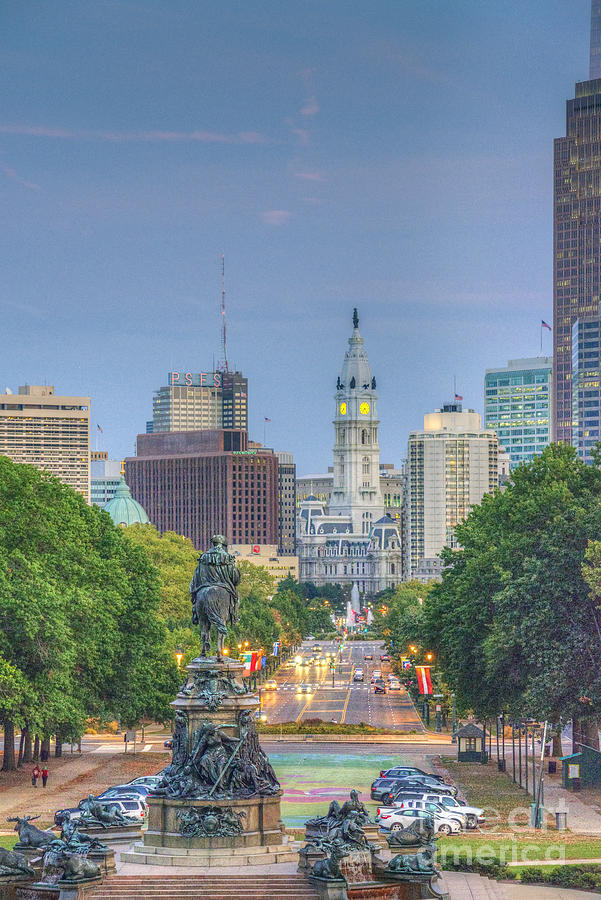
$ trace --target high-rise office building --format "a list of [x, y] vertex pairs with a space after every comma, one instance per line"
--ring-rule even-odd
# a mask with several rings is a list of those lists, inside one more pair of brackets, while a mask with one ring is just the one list
[[499, 445], [509, 453], [511, 468], [531, 460], [544, 449], [551, 440], [552, 406], [552, 357], [536, 357], [508, 361], [507, 366], [486, 370], [484, 392], [484, 428], [497, 432]]
[[280, 555], [294, 555], [296, 543], [296, 468], [292, 453], [281, 451], [275, 451], [278, 461], [278, 471], [279, 541], [278, 548]]
[[574, 98], [567, 101], [566, 136], [555, 140], [554, 161], [554, 439], [568, 443], [572, 443], [572, 327], [576, 319], [585, 320], [598, 315], [601, 283], [601, 155], [599, 148], [601, 137], [601, 6], [598, 0], [593, 0], [591, 10], [591, 36], [589, 81], [576, 83]]
[[31, 464], [54, 475], [83, 495], [86, 501], [90, 503], [90, 397], [56, 396], [53, 386], [24, 385], [19, 387], [18, 394], [8, 392], [0, 395], [0, 454], [10, 457], [14, 462]]
[[246, 431], [226, 430], [207, 430], [137, 435], [137, 456], [125, 459], [125, 477], [133, 496], [144, 508], [151, 522], [161, 533], [170, 530], [188, 536], [199, 550], [207, 548], [214, 533], [224, 534], [232, 544], [278, 544], [278, 457], [270, 450], [249, 448]]
[[456, 547], [455, 526], [464, 520], [473, 506], [480, 503], [484, 494], [494, 491], [498, 486], [498, 445], [496, 432], [481, 428], [481, 416], [473, 410], [463, 411], [461, 403], [454, 402], [445, 405], [436, 412], [424, 415], [424, 430], [410, 432], [408, 444], [403, 500], [403, 580], [416, 579], [426, 581], [439, 577], [441, 572], [440, 553], [444, 547]]
[[218, 430], [223, 429], [248, 430], [248, 380], [239, 372], [229, 372], [221, 371], [196, 373], [173, 371], [168, 373], [167, 384], [156, 391], [153, 400], [153, 420], [146, 425], [146, 433], [162, 433], [172, 431]]
[[91, 451], [91, 503], [102, 507], [113, 498], [120, 484], [123, 466], [120, 460], [109, 460], [107, 451]]
[[572, 328], [572, 443], [581, 459], [589, 464], [593, 461], [592, 450], [601, 439], [601, 316], [584, 320], [577, 319]]

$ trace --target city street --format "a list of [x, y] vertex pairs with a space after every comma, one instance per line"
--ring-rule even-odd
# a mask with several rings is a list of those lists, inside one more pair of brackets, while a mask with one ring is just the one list
[[[262, 710], [270, 724], [317, 719], [327, 722], [354, 724], [363, 722], [369, 725], [403, 731], [421, 731], [425, 730], [410, 698], [405, 690], [376, 694], [370, 680], [373, 669], [380, 669], [385, 677], [390, 671], [389, 663], [380, 661], [380, 654], [384, 653], [381, 642], [347, 641], [339, 653], [339, 642], [305, 641], [294, 656], [276, 672], [277, 691], [261, 689]], [[364, 681], [355, 683], [353, 678], [357, 667], [364, 670]], [[336, 664], [334, 672], [329, 668], [332, 657]], [[312, 647], [318, 645], [321, 650], [313, 652]], [[299, 657], [302, 662], [296, 663], [295, 657]], [[335, 655], [327, 658], [326, 653]], [[374, 659], [365, 659], [371, 655]]]

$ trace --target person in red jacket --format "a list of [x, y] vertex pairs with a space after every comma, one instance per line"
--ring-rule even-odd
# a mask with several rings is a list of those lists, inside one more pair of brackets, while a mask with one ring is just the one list
[[41, 771], [43, 786], [44, 787], [46, 787], [48, 777], [49, 773], [47, 767], [43, 767]]
[[37, 781], [41, 774], [41, 772], [38, 766], [36, 765], [33, 770], [32, 773], [32, 785], [37, 788]]

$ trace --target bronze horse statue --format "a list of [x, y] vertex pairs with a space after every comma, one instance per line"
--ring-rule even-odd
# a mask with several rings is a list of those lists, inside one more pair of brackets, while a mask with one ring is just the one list
[[213, 546], [201, 555], [190, 586], [190, 592], [193, 610], [192, 615], [193, 624], [199, 625], [201, 638], [201, 656], [206, 658], [210, 651], [211, 641], [211, 627], [215, 627], [217, 634], [217, 656], [223, 656], [228, 624], [234, 625], [238, 620], [239, 599], [237, 589], [240, 579], [240, 573], [235, 564], [235, 557], [227, 552], [227, 540], [221, 535], [214, 535], [211, 540]]

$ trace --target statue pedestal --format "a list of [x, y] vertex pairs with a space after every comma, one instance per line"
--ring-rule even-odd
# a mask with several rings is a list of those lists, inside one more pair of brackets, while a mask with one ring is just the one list
[[[124, 843], [129, 843], [142, 837], [142, 822], [139, 824], [111, 826], [107, 828], [103, 828], [98, 826], [82, 826], [78, 827], [79, 831], [91, 837], [96, 838], [105, 844]], [[92, 855], [97, 852], [102, 853], [102, 851], [90, 851], [89, 858], [97, 861], [99, 857]]]
[[254, 721], [260, 705], [257, 695], [247, 690], [242, 680], [243, 663], [225, 658], [196, 658], [187, 667], [188, 675], [174, 702], [175, 718], [171, 764], [161, 787], [148, 797], [148, 828], [141, 843], [135, 845], [132, 851], [120, 856], [124, 861], [150, 864], [203, 866], [226, 865], [234, 858], [238, 864], [266, 864], [272, 862], [296, 859], [296, 850], [288, 843], [280, 813], [281, 792], [266, 757], [260, 747]]

